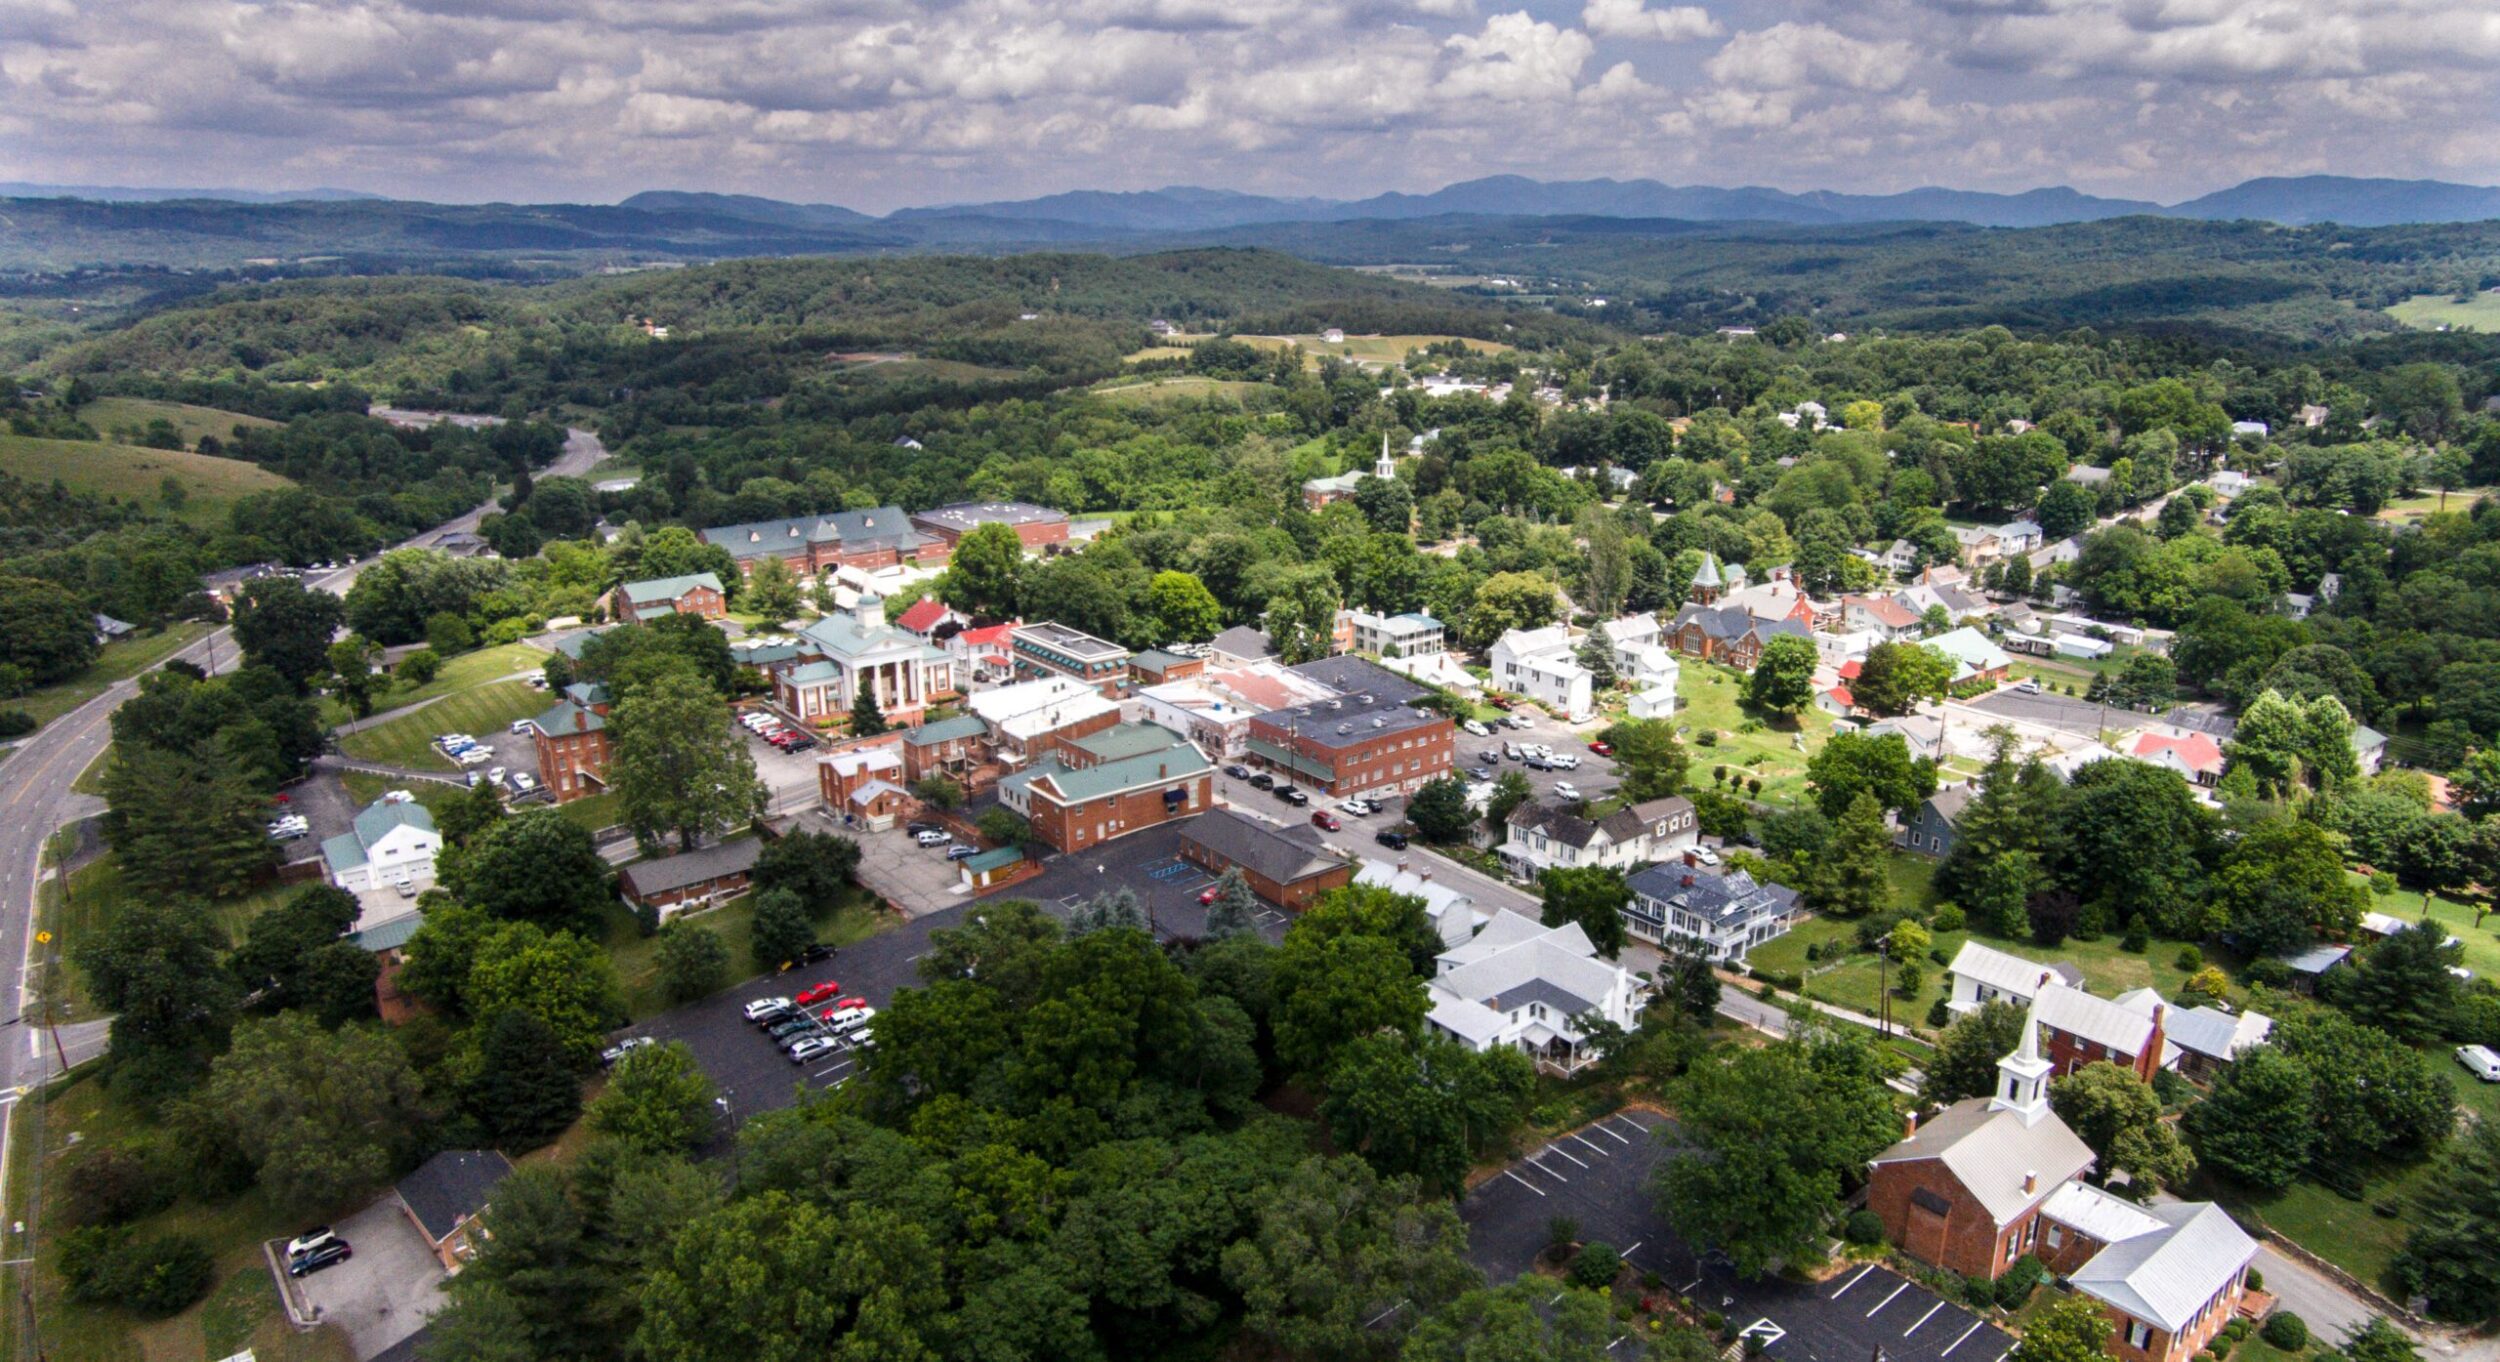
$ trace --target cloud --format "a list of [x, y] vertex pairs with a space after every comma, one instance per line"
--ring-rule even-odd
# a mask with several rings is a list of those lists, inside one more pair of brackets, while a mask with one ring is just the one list
[[1589, 0], [1582, 11], [1581, 21], [1587, 32], [1600, 37], [1671, 42], [1720, 36], [1725, 30], [1707, 9], [1694, 5], [1681, 5], [1655, 10], [1647, 8], [1644, 0]]
[[1800, 90], [1821, 86], [1838, 86], [1857, 91], [1885, 91], [1903, 84], [1917, 52], [1907, 41], [1857, 39], [1818, 23], [1783, 22], [1766, 29], [1740, 33], [1705, 65], [1709, 76], [1723, 84], [1762, 90]]
[[1453, 35], [1444, 45], [1460, 59], [1439, 85], [1439, 93], [1452, 100], [1485, 99], [1514, 103], [1570, 97], [1579, 72], [1595, 49], [1588, 34], [1534, 19], [1525, 10], [1488, 18], [1481, 33]]

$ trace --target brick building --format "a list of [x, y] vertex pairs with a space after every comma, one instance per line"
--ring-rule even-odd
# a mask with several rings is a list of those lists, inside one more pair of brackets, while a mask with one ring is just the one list
[[621, 622], [642, 622], [674, 614], [690, 614], [706, 620], [718, 620], [726, 617], [725, 592], [719, 578], [710, 572], [623, 583], [610, 596], [610, 617]]
[[1061, 675], [1097, 688], [1104, 696], [1117, 698], [1128, 679], [1129, 651], [1116, 644], [1051, 621], [1019, 626], [1012, 634], [1011, 650], [1018, 679], [1038, 679]]
[[904, 776], [907, 785], [933, 774], [947, 775], [963, 782], [988, 756], [987, 727], [977, 715], [965, 714], [926, 723], [903, 733]]
[[1096, 735], [1122, 722], [1122, 707], [1085, 682], [1061, 676], [1051, 676], [977, 693], [967, 701], [967, 708], [986, 725], [988, 753], [1009, 767], [1023, 767], [1042, 758], [1069, 741]]
[[2061, 1077], [2089, 1063], [2111, 1062], [2123, 1065], [2149, 1084], [2157, 1072], [2178, 1062], [2164, 1035], [2167, 1007], [2157, 1002], [2142, 1011], [2055, 981], [2040, 988], [2030, 1007], [2054, 1077]]
[[619, 888], [628, 905], [657, 909], [663, 922], [684, 912], [696, 911], [746, 891], [762, 844], [758, 838], [746, 837], [712, 846], [630, 864], [619, 872]]
[[891, 826], [910, 801], [904, 786], [907, 776], [908, 729], [845, 741], [818, 759], [819, 792], [826, 810], [842, 818], [846, 826], [882, 830]]
[[1191, 821], [1182, 834], [1178, 852], [1181, 858], [1219, 876], [1229, 869], [1238, 869], [1252, 892], [1263, 901], [1296, 913], [1308, 908], [1318, 895], [1351, 883], [1355, 871], [1351, 859], [1327, 851], [1316, 828], [1307, 824], [1273, 825], [1227, 809], [1219, 809]]
[[1409, 791], [1453, 769], [1455, 727], [1446, 716], [1412, 706], [1428, 692], [1411, 681], [1363, 659], [1339, 656], [1291, 668], [1295, 674], [1320, 681], [1336, 695], [1262, 713], [1251, 719], [1247, 747], [1252, 762], [1336, 797], [1364, 791]]
[[949, 542], [920, 531], [899, 508], [890, 506], [711, 528], [701, 532], [703, 540], [727, 550], [743, 574], [751, 574], [754, 564], [768, 557], [780, 557], [802, 576], [814, 576], [832, 567], [847, 566], [872, 571], [909, 564], [936, 566], [946, 563], [950, 550]]
[[558, 804], [606, 791], [605, 775], [612, 753], [605, 717], [611, 705], [606, 687], [589, 682], [567, 686], [563, 700], [531, 721], [539, 778]]
[[928, 535], [943, 542], [950, 552], [963, 536], [983, 524], [1003, 524], [1014, 531], [1027, 552], [1040, 552], [1053, 545], [1065, 545], [1069, 536], [1069, 517], [1064, 511], [1019, 501], [999, 502], [962, 502], [912, 514], [912, 524]]
[[998, 786], [1002, 805], [1028, 819], [1036, 838], [1065, 853], [1100, 844], [1164, 822], [1201, 813], [1212, 807], [1213, 766], [1195, 748], [1168, 731], [1148, 725], [1117, 725], [1098, 733], [1060, 743], [1030, 766], [1003, 779]]
[[1150, 649], [1130, 657], [1128, 664], [1130, 681], [1137, 686], [1159, 685], [1200, 676], [1208, 669], [1204, 657], [1186, 657], [1156, 649]]

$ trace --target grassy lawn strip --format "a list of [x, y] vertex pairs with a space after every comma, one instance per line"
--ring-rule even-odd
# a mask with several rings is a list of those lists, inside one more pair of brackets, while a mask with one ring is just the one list
[[105, 646], [87, 671], [72, 679], [32, 691], [16, 700], [0, 703], [0, 707], [22, 709], [42, 723], [49, 723], [88, 702], [117, 682], [147, 670], [211, 632], [212, 626], [197, 621], [180, 621], [155, 634], [143, 635]]
[[227, 523], [232, 505], [250, 493], [287, 487], [291, 480], [249, 462], [177, 451], [159, 450], [102, 442], [59, 440], [0, 434], [0, 469], [40, 485], [59, 480], [72, 489], [118, 498], [147, 508], [163, 509], [162, 482], [170, 476], [186, 490], [185, 504], [174, 516], [190, 524], [209, 528]]
[[[122, 904], [136, 896], [125, 884], [117, 860], [109, 854], [69, 875], [67, 902], [56, 906], [46, 920], [65, 957], [102, 930]], [[230, 942], [240, 942], [250, 921], [283, 901], [300, 886], [274, 884], [235, 899], [209, 901], [209, 914]], [[70, 965], [54, 974], [51, 995], [56, 1021], [64, 1023], [87, 1019], [94, 1014], [81, 971]]]
[[[547, 653], [523, 642], [474, 651], [446, 660], [435, 680], [422, 687], [391, 686], [375, 690], [372, 712], [380, 714], [418, 702], [505, 680], [524, 680], [542, 669]], [[323, 699], [322, 722], [332, 725], [344, 723], [355, 717], [334, 699]], [[542, 709], [553, 700], [543, 700]]]
[[283, 423], [266, 418], [202, 406], [140, 398], [110, 397], [97, 399], [78, 409], [79, 418], [109, 438], [125, 431], [137, 433], [159, 418], [172, 422], [186, 444], [196, 444], [202, 435], [213, 435], [222, 441], [231, 439], [239, 430], [251, 428], [274, 428]]
[[[655, 938], [645, 936], [632, 912], [618, 902], [609, 911], [605, 943], [625, 990], [629, 1012], [638, 1021], [677, 1005], [665, 993], [658, 975]], [[727, 903], [680, 919], [715, 932], [729, 952], [731, 978], [741, 982], [758, 972], [749, 955], [752, 915], [752, 895], [743, 895]], [[854, 886], [833, 913], [819, 922], [819, 940], [842, 948], [851, 945], [893, 925], [894, 919], [875, 914], [870, 908], [871, 896]], [[839, 959], [831, 963], [838, 979]]]
[[455, 732], [468, 734], [503, 753], [513, 744], [527, 744], [530, 739], [509, 733], [511, 723], [543, 712], [550, 706], [546, 694], [518, 680], [497, 682], [454, 693], [415, 712], [339, 738], [340, 751], [349, 756], [405, 768], [454, 772], [462, 768], [432, 746], [436, 735]]

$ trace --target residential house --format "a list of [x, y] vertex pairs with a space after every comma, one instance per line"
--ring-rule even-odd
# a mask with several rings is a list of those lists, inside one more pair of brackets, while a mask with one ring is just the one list
[[949, 553], [966, 534], [984, 524], [1001, 524], [1015, 532], [1026, 553], [1042, 552], [1055, 545], [1065, 545], [1069, 536], [1069, 516], [1063, 511], [1020, 501], [960, 502], [912, 514], [910, 523], [929, 536], [944, 543]]
[[1022, 625], [1013, 631], [1011, 647], [1017, 677], [1027, 680], [1055, 676], [1067, 677], [1094, 687], [1105, 696], [1116, 698], [1126, 686], [1130, 652], [1121, 646], [1053, 621]]
[[1724, 872], [1699, 866], [1687, 859], [1651, 866], [1628, 877], [1633, 896], [1621, 911], [1629, 936], [1660, 945], [1674, 943], [1703, 952], [1715, 963], [1741, 968], [1750, 949], [1786, 933], [1803, 914], [1799, 893], [1785, 885], [1758, 881], [1747, 871]]
[[1005, 683], [1013, 679], [1014, 669], [1012, 642], [1016, 621], [988, 626], [966, 628], [944, 640], [943, 647], [955, 665], [955, 674], [960, 688], [968, 689]]
[[2365, 776], [2377, 774], [2383, 767], [2388, 744], [2386, 735], [2364, 724], [2356, 723], [2350, 736], [2350, 741], [2360, 773]]
[[1519, 693], [1565, 716], [1570, 722], [1583, 722], [1594, 715], [1593, 675], [1576, 660], [1577, 645], [1566, 625], [1558, 624], [1532, 630], [1510, 629], [1500, 636], [1486, 655], [1495, 688]]
[[2267, 422], [2250, 420], [2231, 422], [2230, 431], [2233, 437], [2263, 440], [2271, 433]]
[[1956, 526], [1949, 531], [1955, 541], [1960, 560], [1975, 571], [2001, 559], [2006, 554], [2002, 538], [1993, 527], [1978, 527]]
[[363, 809], [353, 819], [350, 831], [323, 841], [321, 851], [331, 882], [343, 890], [360, 895], [398, 886], [406, 893], [431, 887], [443, 840], [427, 807], [404, 795], [397, 798], [388, 795]]
[[2177, 772], [2195, 785], [2210, 788], [2218, 784], [2225, 766], [2224, 754], [2211, 736], [2201, 732], [2177, 732], [2155, 729], [2139, 733], [2127, 753], [2133, 758]]
[[950, 554], [950, 542], [919, 531], [898, 507], [882, 507], [717, 527], [701, 531], [704, 541], [727, 550], [743, 574], [751, 574], [754, 564], [768, 557], [781, 557], [799, 576], [812, 577], [830, 568], [846, 566], [871, 571], [901, 566], [941, 566]]
[[568, 686], [559, 702], [531, 720], [539, 780], [559, 804], [607, 791], [605, 774], [613, 753], [606, 723], [610, 702], [606, 686], [593, 683], [575, 683]]
[[1942, 654], [1954, 665], [1954, 681], [1956, 685], [1976, 680], [2000, 683], [2009, 673], [2013, 658], [1975, 627], [1963, 626], [1925, 641], [1925, 646]]
[[1508, 872], [1524, 880], [1535, 880], [1544, 870], [1599, 867], [1627, 870], [1674, 857], [1698, 843], [1697, 817], [1690, 801], [1679, 796], [1621, 808], [1596, 822], [1559, 807], [1524, 800], [1506, 819], [1505, 840], [1496, 852]]
[[1993, 1000], [2028, 1008], [2043, 988], [2054, 983], [2080, 989], [2084, 975], [2071, 964], [2044, 964], [2002, 952], [1973, 941], [1965, 941], [1946, 970], [1953, 980], [1948, 1009], [1957, 1014], [1972, 1011]]
[[1348, 614], [1352, 630], [1351, 651], [1383, 658], [1414, 658], [1441, 654], [1445, 648], [1444, 626], [1439, 621], [1419, 612], [1409, 612], [1392, 616], [1383, 616], [1354, 610]]
[[2065, 479], [2096, 490], [2106, 484], [2111, 476], [2111, 468], [2079, 464], [2070, 467], [2064, 475]]
[[100, 647], [129, 638], [135, 633], [135, 626], [105, 614], [95, 613], [92, 618], [95, 643]]
[[942, 642], [937, 636], [941, 626], [951, 624], [960, 627], [970, 622], [935, 596], [925, 596], [909, 605], [893, 622], [901, 630], [931, 644]]
[[1615, 667], [1622, 680], [1640, 690], [1675, 689], [1680, 679], [1680, 664], [1666, 644], [1666, 628], [1655, 614], [1638, 613], [1599, 624], [1610, 648]]
[[2292, 973], [2294, 991], [2305, 994], [2313, 993], [2320, 978], [2346, 962], [2352, 954], [2352, 946], [2333, 943], [2321, 943], [2279, 958]]
[[726, 618], [725, 592], [719, 578], [711, 572], [691, 574], [625, 583], [616, 588], [609, 599], [611, 617], [621, 622], [643, 622], [673, 614], [688, 614], [711, 621]]
[[2181, 1007], [2167, 1004], [2152, 989], [2142, 988], [2120, 994], [2113, 1002], [2147, 1017], [2166, 1010], [2163, 1026], [2168, 1060], [2174, 1060], [2181, 1075], [2208, 1085], [2245, 1051], [2268, 1042], [2273, 1024], [2272, 1018], [2249, 1009], [2234, 1013], [2207, 1006]]
[[944, 775], [970, 786], [975, 771], [987, 758], [988, 727], [977, 714], [964, 713], [903, 730], [904, 784], [911, 785], [931, 775]]
[[1154, 726], [1122, 724], [1065, 743], [998, 783], [1001, 804], [1027, 819], [1037, 839], [1063, 852], [1073, 852], [1211, 809], [1213, 766], [1196, 748], [1169, 731]]
[[826, 811], [840, 816], [847, 827], [881, 830], [890, 828], [911, 800], [907, 792], [909, 729], [841, 741], [816, 761], [820, 798]]
[[2330, 416], [2330, 409], [2324, 405], [2312, 404], [2304, 404], [2298, 409], [2297, 418], [2304, 429], [2317, 429], [2323, 426]]
[[1938, 580], [1939, 574], [1932, 569], [1918, 581], [1902, 589], [1893, 598], [1904, 607], [1923, 618], [1931, 608], [1942, 608], [1948, 620], [1957, 621], [1987, 617], [1997, 612], [1995, 603], [1961, 583]]
[[1853, 719], [1861, 717], [1865, 712], [1859, 706], [1853, 693], [1845, 682], [1823, 688], [1816, 693], [1813, 703], [1817, 709], [1838, 719]]
[[1895, 598], [1861, 595], [1846, 595], [1841, 598], [1844, 629], [1874, 634], [1880, 641], [1893, 642], [1916, 638], [1921, 626], [1921, 614]]
[[1121, 705], [1104, 697], [1097, 688], [1066, 676], [1052, 676], [975, 693], [966, 703], [968, 710], [986, 726], [990, 756], [1012, 769], [1030, 765], [1063, 744], [1106, 731], [1121, 722]]
[[1210, 645], [1210, 662], [1220, 668], [1238, 667], [1276, 657], [1278, 652], [1271, 639], [1264, 631], [1248, 626], [1234, 626], [1219, 633]]
[[1550, 928], [1505, 909], [1496, 913], [1474, 937], [1437, 956], [1436, 972], [1427, 984], [1428, 1024], [1480, 1054], [1498, 1047], [1517, 1048], [1543, 1069], [1565, 1075], [1575, 1073], [1600, 1057], [1579, 1028], [1579, 1019], [1593, 1015], [1628, 1031], [1637, 1027], [1643, 989], [1630, 969], [1601, 959], [1579, 924]]
[[745, 892], [750, 886], [752, 872], [763, 844], [757, 837], [744, 837], [659, 858], [636, 861], [618, 872], [621, 896], [629, 906], [656, 910], [662, 922], [686, 913], [698, 911]]
[[2147, 1011], [2139, 1011], [2060, 982], [2042, 985], [2031, 1003], [2031, 1015], [2055, 1076], [2063, 1076], [2090, 1063], [2111, 1062], [2127, 1067], [2148, 1083], [2160, 1069], [2176, 1065], [2164, 1041], [2167, 1006], [2156, 999]]
[[514, 1171], [506, 1156], [494, 1150], [449, 1150], [437, 1153], [394, 1186], [393, 1197], [447, 1272], [456, 1274], [475, 1257], [486, 1234], [479, 1221], [488, 1208], [495, 1188]]
[[[1775, 575], [1773, 579], [1754, 586], [1731, 589], [1719, 601], [1720, 605], [1742, 608], [1759, 622], [1789, 621], [1811, 630], [1816, 627], [1835, 626], [1841, 624], [1838, 607], [1817, 602], [1784, 576]], [[1776, 574], [1785, 574], [1785, 568], [1774, 570]]]
[[872, 591], [859, 594], [850, 610], [821, 617], [802, 630], [803, 648], [817, 659], [776, 673], [773, 684], [774, 703], [790, 714], [815, 726], [828, 726], [847, 719], [862, 693], [870, 695], [889, 725], [917, 725], [930, 705], [954, 698], [959, 693], [953, 657], [886, 619], [883, 599]]
[[1251, 891], [1264, 902], [1295, 913], [1307, 909], [1319, 895], [1351, 883], [1355, 872], [1352, 859], [1323, 847], [1319, 830], [1304, 822], [1279, 826], [1229, 809], [1217, 809], [1186, 822], [1178, 845], [1178, 856], [1216, 876], [1237, 868]]
[[2026, 555], [2040, 548], [2044, 542], [2044, 531], [2036, 521], [2025, 518], [2012, 520], [1994, 528], [2000, 543], [2000, 557]]
[[1296, 677], [1318, 684], [1333, 694], [1254, 715], [1246, 741], [1251, 762], [1336, 796], [1368, 791], [1405, 792], [1453, 770], [1455, 725], [1445, 715], [1413, 706], [1427, 692], [1407, 679], [1358, 657], [1335, 657], [1289, 668]]
[[1926, 799], [1896, 833], [1895, 845], [1903, 849], [1940, 860], [1951, 853], [1955, 840], [1955, 824], [1977, 792], [1969, 783], [1943, 787]]
[[1489, 919], [1489, 913], [1476, 907], [1474, 897], [1459, 882], [1439, 880], [1430, 869], [1416, 870], [1406, 861], [1391, 862], [1364, 857], [1355, 874], [1354, 883], [1423, 901], [1426, 913], [1446, 948], [1466, 943]]
[[2234, 500], [2246, 492], [2252, 481], [2246, 473], [2232, 469], [2225, 469], [2216, 472], [2205, 481], [2221, 499], [2227, 501]]

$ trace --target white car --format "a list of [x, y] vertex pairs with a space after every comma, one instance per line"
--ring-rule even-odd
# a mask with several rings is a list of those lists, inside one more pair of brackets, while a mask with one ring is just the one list
[[491, 748], [481, 747], [472, 747], [459, 752], [454, 759], [464, 767], [475, 767], [487, 765], [495, 760]]
[[488, 770], [485, 777], [488, 783], [501, 783], [507, 775], [507, 767], [497, 766]]
[[285, 1256], [292, 1260], [335, 1241], [337, 1237], [332, 1228], [326, 1225], [313, 1228], [289, 1241], [285, 1250]]
[[539, 788], [539, 783], [535, 776], [527, 772], [516, 772], [510, 778], [511, 787], [518, 794], [528, 794]]
[[749, 1003], [743, 1008], [743, 1014], [751, 1023], [765, 1016], [791, 1008], [791, 998], [778, 996], [760, 999]]
[[1503, 721], [1511, 728], [1519, 730], [1525, 730], [1531, 726], [1531, 722], [1525, 715], [1514, 712], [1506, 715]]
[[2500, 1055], [2484, 1045], [2474, 1044], [2459, 1047], [2454, 1053], [2457, 1061], [2484, 1082], [2500, 1082]]
[[1465, 721], [1461, 726], [1463, 730], [1473, 736], [1482, 737], [1490, 736], [1490, 729], [1480, 722], [1471, 718]]
[[513, 722], [509, 728], [509, 732], [516, 735], [527, 735], [535, 732], [534, 720], [525, 718]]
[[935, 830], [925, 830], [914, 835], [916, 843], [923, 847], [933, 847], [946, 845], [953, 840], [949, 834]]
[[413, 899], [416, 895], [417, 891], [412, 878], [404, 875], [394, 881], [394, 888], [399, 897]]
[[872, 1005], [838, 1011], [823, 1023], [833, 1036], [843, 1036], [862, 1029], [873, 1019], [877, 1011]]
[[1566, 801], [1577, 801], [1581, 798], [1581, 794], [1574, 785], [1568, 782], [1559, 782], [1553, 787], [1552, 792], [1556, 798]]
[[1357, 816], [1364, 816], [1374, 811], [1373, 806], [1361, 798], [1349, 797], [1335, 805], [1340, 812]]
[[1704, 865], [1715, 867], [1720, 864], [1720, 857], [1713, 848], [1696, 846], [1690, 853], [1695, 860]]
[[791, 1045], [788, 1050], [790, 1061], [795, 1065], [839, 1051], [843, 1048], [842, 1042], [833, 1036], [810, 1035]]
[[1561, 770], [1575, 770], [1580, 764], [1580, 758], [1576, 753], [1552, 753], [1545, 758], [1551, 768]]

